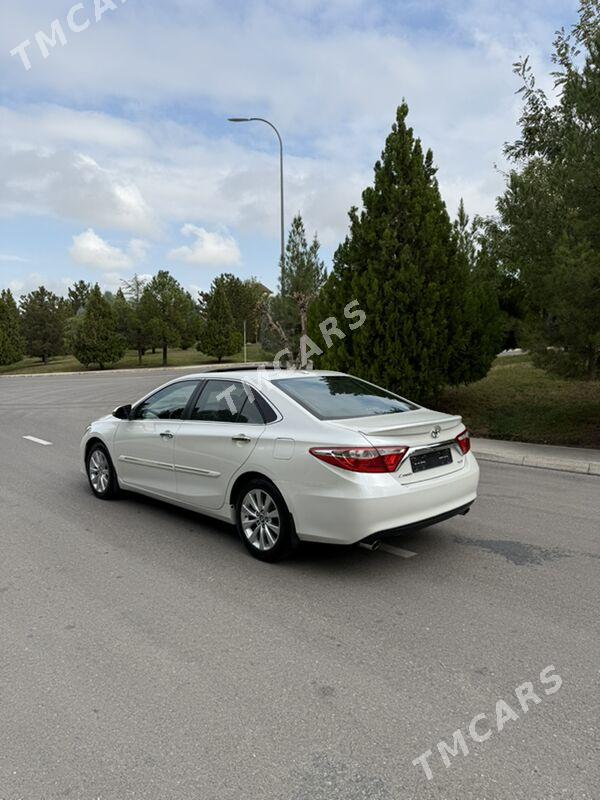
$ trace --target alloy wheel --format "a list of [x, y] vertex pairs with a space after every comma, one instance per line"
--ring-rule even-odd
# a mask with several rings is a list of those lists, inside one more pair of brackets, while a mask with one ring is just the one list
[[100, 448], [93, 451], [89, 460], [89, 464], [88, 468], [90, 481], [95, 491], [99, 494], [104, 494], [109, 486], [110, 478], [110, 466], [105, 453]]
[[254, 548], [263, 552], [271, 550], [278, 542], [281, 531], [281, 522], [279, 510], [274, 500], [268, 492], [263, 489], [253, 489], [245, 495], [241, 505], [241, 524], [245, 537]]

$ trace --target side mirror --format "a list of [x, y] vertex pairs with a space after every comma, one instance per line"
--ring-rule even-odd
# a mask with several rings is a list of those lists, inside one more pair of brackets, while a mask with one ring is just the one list
[[132, 408], [132, 404], [127, 404], [116, 408], [113, 412], [113, 416], [119, 419], [125, 420], [129, 418]]

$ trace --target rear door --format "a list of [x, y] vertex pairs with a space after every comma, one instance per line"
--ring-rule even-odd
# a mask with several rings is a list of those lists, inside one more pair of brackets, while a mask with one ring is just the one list
[[176, 489], [173, 460], [173, 452], [174, 442], [181, 426], [181, 420], [198, 385], [198, 381], [182, 381], [170, 385], [153, 394], [135, 408], [130, 419], [121, 421], [116, 432], [114, 446], [117, 462], [116, 466], [120, 481], [127, 486], [170, 498], [175, 496]]
[[249, 458], [265, 428], [265, 422], [257, 404], [242, 382], [226, 379], [208, 378], [189, 412], [189, 417], [180, 426], [174, 444], [174, 464], [177, 494], [181, 501], [198, 509], [220, 509], [226, 501], [226, 492], [233, 475]]

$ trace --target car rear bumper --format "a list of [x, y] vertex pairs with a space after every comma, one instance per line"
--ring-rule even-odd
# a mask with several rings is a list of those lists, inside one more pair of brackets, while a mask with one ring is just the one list
[[475, 501], [471, 502], [450, 511], [409, 524], [403, 525], [392, 529], [380, 531], [369, 536], [362, 540], [365, 543], [372, 543], [389, 536], [400, 535], [409, 531], [431, 526], [447, 520], [455, 516], [466, 515]]
[[362, 541], [371, 541], [387, 533], [434, 524], [457, 514], [465, 513], [476, 499], [479, 476], [479, 468], [473, 454], [469, 453], [461, 470], [450, 474], [410, 484], [403, 484], [391, 476], [388, 483], [381, 483], [362, 491], [356, 485], [353, 491], [345, 483], [338, 494], [329, 487], [322, 492], [313, 488], [311, 494], [295, 491], [292, 511], [298, 536], [302, 540], [343, 544], [352, 544]]

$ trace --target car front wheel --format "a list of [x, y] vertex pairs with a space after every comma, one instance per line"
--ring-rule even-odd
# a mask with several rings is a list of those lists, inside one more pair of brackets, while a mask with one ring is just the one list
[[112, 499], [117, 496], [119, 491], [117, 477], [111, 460], [107, 450], [102, 444], [98, 443], [93, 445], [88, 452], [86, 462], [86, 466], [87, 474], [91, 489], [96, 496], [101, 499]]
[[268, 481], [261, 479], [252, 479], [239, 493], [236, 504], [236, 519], [238, 532], [245, 546], [253, 556], [261, 560], [271, 562], [279, 561], [290, 555], [298, 541], [293, 527], [293, 523], [285, 502], [276, 487]]

